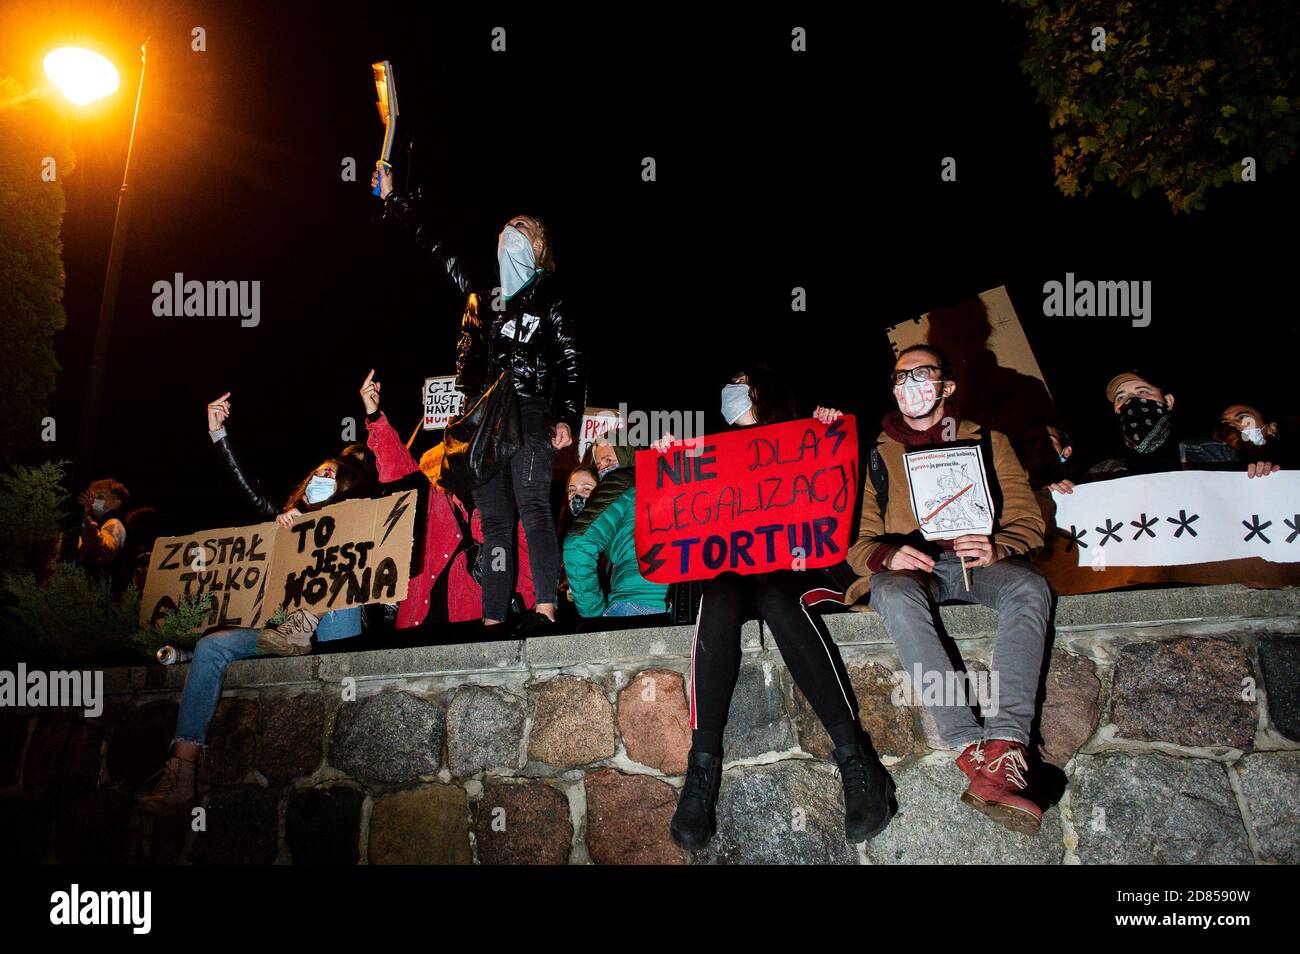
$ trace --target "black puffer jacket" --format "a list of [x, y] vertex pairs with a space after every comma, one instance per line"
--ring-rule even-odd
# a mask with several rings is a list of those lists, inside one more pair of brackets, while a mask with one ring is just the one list
[[458, 386], [472, 402], [508, 365], [519, 397], [538, 397], [550, 403], [552, 421], [567, 423], [576, 435], [584, 404], [583, 368], [575, 325], [554, 273], [543, 269], [526, 288], [507, 301], [501, 311], [492, 311], [493, 287], [483, 275], [472, 275], [463, 258], [447, 250], [445, 243], [420, 222], [417, 207], [420, 196], [393, 191], [384, 202], [382, 219], [407, 227], [422, 250], [443, 268], [468, 301], [462, 320], [456, 365]]

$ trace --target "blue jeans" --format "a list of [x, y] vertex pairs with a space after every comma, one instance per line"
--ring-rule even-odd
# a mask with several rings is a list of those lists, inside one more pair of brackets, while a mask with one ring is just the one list
[[175, 740], [203, 745], [222, 692], [225, 672], [231, 661], [255, 656], [260, 630], [249, 628], [234, 628], [214, 632], [199, 640], [187, 675], [181, 700]]
[[[226, 669], [233, 660], [255, 657], [260, 629], [232, 628], [211, 633], [198, 641], [187, 676], [181, 700], [175, 740], [203, 745], [222, 692]], [[315, 635], [319, 641], [350, 637], [361, 633], [361, 607], [355, 607], [322, 614]]]
[[608, 617], [625, 617], [662, 614], [667, 611], [662, 607], [655, 607], [630, 601], [621, 601], [610, 604], [602, 615]]

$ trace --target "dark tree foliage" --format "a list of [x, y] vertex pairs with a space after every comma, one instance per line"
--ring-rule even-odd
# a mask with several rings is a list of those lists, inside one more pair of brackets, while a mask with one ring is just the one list
[[[1203, 209], [1207, 191], [1242, 179], [1243, 159], [1250, 157], [1265, 174], [1294, 159], [1300, 127], [1300, 6], [1288, 0], [1089, 0], [1063, 3], [1038, 0], [1007, 0], [1027, 12], [1028, 42], [1022, 65], [1049, 111], [1057, 186], [1065, 195], [1089, 194], [1096, 183], [1111, 182], [1134, 197], [1154, 189], [1164, 194], [1175, 212]], [[1105, 29], [1105, 50], [1095, 49], [1095, 29]]]
[[[34, 451], [41, 444], [41, 425], [59, 368], [55, 354], [55, 335], [66, 325], [63, 304], [64, 275], [60, 231], [65, 205], [62, 178], [71, 172], [75, 163], [66, 122], [47, 100], [26, 94], [11, 77], [0, 76], [0, 237], [0, 381], [4, 391], [4, 412], [0, 416], [0, 460], [11, 462]], [[53, 160], [53, 178], [48, 181], [48, 160]]]

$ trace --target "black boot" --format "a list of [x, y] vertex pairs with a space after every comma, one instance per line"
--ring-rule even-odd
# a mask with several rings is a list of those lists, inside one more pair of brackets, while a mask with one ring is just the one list
[[686, 851], [704, 848], [716, 830], [716, 803], [720, 789], [722, 760], [720, 756], [704, 753], [698, 753], [692, 750], [689, 756], [687, 777], [670, 826], [670, 833], [675, 843]]
[[869, 744], [856, 743], [837, 747], [834, 752], [844, 790], [846, 841], [853, 843], [866, 841], [884, 829], [897, 809], [894, 793], [895, 786], [891, 775], [880, 762], [874, 750]]

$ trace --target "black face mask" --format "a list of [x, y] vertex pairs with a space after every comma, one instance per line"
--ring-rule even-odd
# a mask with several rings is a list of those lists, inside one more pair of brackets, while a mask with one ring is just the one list
[[587, 497], [580, 495], [575, 495], [569, 502], [569, 508], [572, 515], [576, 517], [581, 513], [587, 502]]
[[1133, 398], [1121, 407], [1117, 414], [1125, 445], [1138, 453], [1151, 453], [1160, 448], [1169, 437], [1172, 426], [1172, 414], [1164, 402], [1145, 398]]

